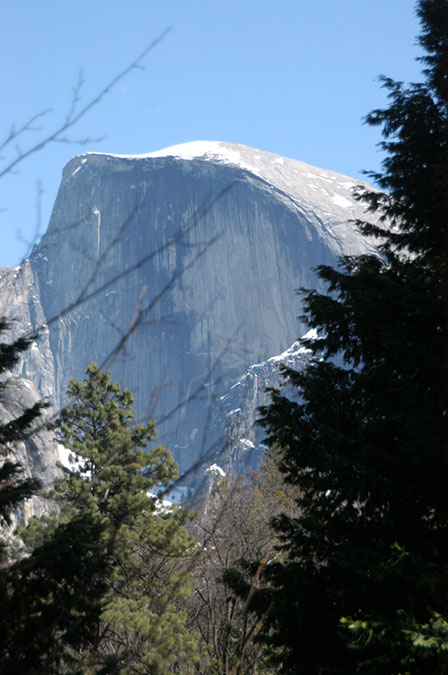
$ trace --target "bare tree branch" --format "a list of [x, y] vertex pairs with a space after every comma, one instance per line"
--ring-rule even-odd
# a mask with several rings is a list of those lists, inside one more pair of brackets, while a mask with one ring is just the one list
[[[41, 150], [52, 142], [67, 142], [67, 139], [61, 139], [61, 135], [71, 128], [94, 107], [124, 78], [133, 70], [140, 67], [143, 60], [166, 36], [172, 30], [171, 26], [164, 31], [144, 49], [142, 53], [117, 75], [111, 80], [106, 85], [102, 90], [91, 99], [76, 113], [76, 108], [79, 101], [79, 93], [83, 83], [82, 74], [79, 79], [73, 90], [72, 101], [68, 112], [62, 124], [28, 149], [23, 151], [19, 147], [17, 157], [0, 170], [0, 178], [9, 173], [19, 164], [31, 155]], [[24, 132], [32, 130], [32, 123], [37, 119], [42, 117], [50, 111], [46, 110], [34, 116], [18, 130], [12, 128], [6, 140], [0, 148], [4, 147]]]
[[0, 146], [0, 151], [6, 147], [15, 139], [19, 136], [27, 131], [41, 131], [43, 127], [37, 126], [33, 126], [34, 122], [48, 114], [53, 111], [50, 109], [46, 109], [32, 116], [23, 126], [16, 129], [15, 125], [12, 125], [10, 132], [6, 138]]

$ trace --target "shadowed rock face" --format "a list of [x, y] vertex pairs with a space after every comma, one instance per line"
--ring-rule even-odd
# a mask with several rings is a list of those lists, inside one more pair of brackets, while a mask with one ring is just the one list
[[[65, 168], [48, 230], [28, 261], [31, 288], [38, 290], [40, 311], [50, 330], [38, 349], [51, 351], [47, 382], [40, 385], [38, 369], [30, 377], [45, 395], [53, 388], [56, 404], [61, 405], [70, 376], [81, 380], [86, 366], [93, 360], [112, 371], [112, 376], [134, 392], [138, 414], [155, 418], [159, 432], [158, 440], [171, 449], [183, 472], [220, 444], [216, 424], [211, 424], [211, 412], [216, 401], [251, 365], [283, 351], [305, 331], [296, 317], [301, 313], [296, 288], [319, 287], [313, 269], [320, 264], [336, 264], [338, 255], [363, 253], [369, 249], [348, 220], [363, 216], [363, 209], [352, 197], [353, 180], [295, 161], [235, 144], [203, 143], [180, 146], [147, 156], [125, 157], [92, 153], [73, 158]], [[20, 301], [28, 307], [30, 299], [25, 293]]]

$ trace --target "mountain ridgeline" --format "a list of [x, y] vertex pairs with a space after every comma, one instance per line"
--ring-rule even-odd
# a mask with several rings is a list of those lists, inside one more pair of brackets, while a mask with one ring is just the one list
[[[266, 362], [271, 376], [281, 359], [270, 359], [286, 350], [308, 329], [297, 319], [301, 312], [297, 288], [322, 288], [313, 270], [320, 264], [336, 265], [339, 255], [372, 252], [351, 221], [365, 216], [364, 206], [354, 198], [353, 189], [359, 181], [269, 153], [231, 143], [201, 142], [176, 146], [150, 155], [126, 156], [92, 153], [77, 156], [66, 165], [47, 232], [19, 269], [1, 269], [1, 312], [16, 320], [11, 329], [14, 335], [40, 329], [40, 338], [19, 364], [18, 373], [30, 381], [40, 396], [48, 397], [55, 409], [63, 405], [69, 378], [80, 379], [91, 360], [112, 371], [112, 377], [134, 393], [138, 417], [155, 419], [158, 430], [157, 440], [170, 448], [182, 472], [216, 460], [248, 469], [256, 465], [261, 451], [247, 421], [239, 420], [244, 443], [234, 441], [232, 453], [226, 450], [226, 439], [239, 431], [230, 418], [252, 406], [252, 420], [257, 406], [265, 401], [264, 385], [258, 378], [255, 389], [246, 384], [264, 369], [253, 370], [254, 364]], [[286, 352], [289, 365], [300, 365], [306, 355], [299, 349]], [[237, 394], [244, 389], [245, 403], [238, 405]], [[231, 399], [232, 410], [225, 409]]]

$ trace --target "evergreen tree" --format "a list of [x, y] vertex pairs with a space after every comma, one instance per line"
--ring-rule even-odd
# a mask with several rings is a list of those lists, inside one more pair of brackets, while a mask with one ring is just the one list
[[31, 553], [14, 567], [12, 584], [15, 590], [13, 610], [15, 628], [9, 631], [3, 661], [9, 672], [64, 672], [165, 673], [190, 666], [198, 656], [196, 638], [186, 629], [186, 615], [179, 607], [190, 592], [188, 561], [195, 553], [194, 543], [185, 530], [186, 514], [181, 508], [162, 509], [160, 500], [148, 494], [148, 490], [167, 485], [177, 477], [177, 467], [170, 452], [161, 446], [145, 450], [156, 434], [154, 424], [134, 424], [133, 398], [129, 391], [112, 382], [108, 373], [101, 372], [95, 364], [90, 364], [85, 382], [70, 381], [68, 390], [72, 403], [63, 413], [59, 424], [61, 441], [71, 453], [72, 468], [55, 486], [52, 496], [61, 505], [59, 518], [33, 519], [21, 533]]
[[[0, 528], [8, 528], [11, 523], [11, 511], [24, 499], [34, 494], [38, 487], [38, 482], [32, 478], [23, 478], [22, 469], [18, 463], [11, 460], [10, 455], [13, 444], [26, 439], [32, 432], [33, 427], [40, 416], [44, 406], [43, 402], [38, 402], [33, 406], [25, 411], [18, 417], [10, 421], [0, 424]], [[22, 353], [30, 347], [34, 336], [28, 338], [22, 337], [12, 342], [0, 342], [0, 397], [8, 381], [8, 372], [18, 361]], [[3, 567], [7, 564], [8, 553], [5, 538], [3, 535], [0, 539], [0, 563]], [[0, 335], [8, 330], [9, 324], [3, 317], [0, 321]]]
[[307, 325], [318, 330], [318, 339], [303, 341], [316, 354], [309, 368], [301, 374], [284, 368], [285, 380], [298, 391], [295, 399], [274, 391], [271, 405], [263, 409], [263, 420], [269, 434], [269, 443], [283, 449], [280, 465], [286, 480], [300, 489], [298, 517], [277, 517], [275, 527], [287, 559], [269, 566], [274, 604], [270, 644], [280, 648], [278, 672], [299, 674], [398, 673], [448, 673], [448, 529], [447, 448], [448, 318], [448, 2], [444, 0], [419, 0], [418, 11], [422, 27], [424, 83], [407, 85], [383, 78], [389, 97], [389, 107], [370, 113], [368, 123], [382, 126], [386, 156], [382, 173], [372, 175], [384, 191], [359, 194], [370, 210], [380, 212], [384, 224], [357, 223], [364, 234], [377, 238], [378, 255], [342, 258], [340, 268], [319, 267], [320, 278], [328, 283], [328, 296], [309, 291], [303, 296]]

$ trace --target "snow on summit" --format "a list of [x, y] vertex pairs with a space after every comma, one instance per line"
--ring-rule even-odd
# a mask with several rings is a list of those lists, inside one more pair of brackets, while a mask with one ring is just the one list
[[88, 160], [94, 162], [101, 162], [120, 159], [129, 162], [159, 160], [165, 158], [176, 158], [182, 161], [201, 160], [217, 165], [233, 165], [251, 174], [276, 190], [277, 193], [292, 201], [307, 213], [319, 211], [324, 214], [331, 214], [344, 220], [363, 218], [365, 211], [364, 207], [353, 198], [353, 190], [357, 185], [370, 187], [365, 183], [337, 173], [312, 166], [300, 161], [240, 144], [216, 141], [196, 141], [176, 145], [150, 153], [137, 155], [123, 155], [104, 153], [86, 153], [75, 158], [70, 165], [70, 173], [72, 177], [77, 173], [80, 166]]
[[222, 160], [237, 164], [240, 157], [239, 151], [232, 148], [243, 148], [247, 146], [239, 146], [236, 144], [225, 143], [216, 141], [195, 141], [176, 145], [144, 155], [144, 157], [156, 157], [173, 156], [185, 159], [192, 159], [202, 157], [207, 155], [222, 159]]

